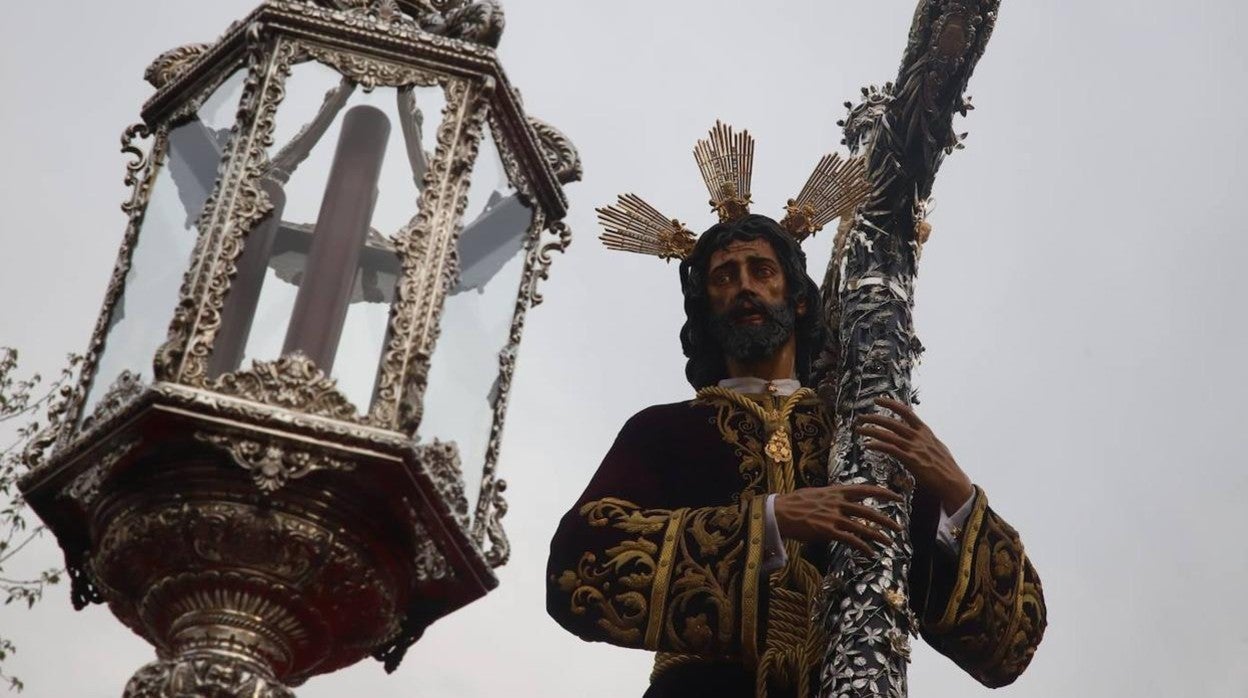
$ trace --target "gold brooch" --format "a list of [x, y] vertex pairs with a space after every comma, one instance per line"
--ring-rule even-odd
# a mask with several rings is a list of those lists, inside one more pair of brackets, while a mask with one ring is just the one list
[[792, 459], [792, 452], [788, 432], [786, 428], [780, 428], [773, 432], [765, 448], [765, 454], [775, 462], [780, 463], [789, 463]]

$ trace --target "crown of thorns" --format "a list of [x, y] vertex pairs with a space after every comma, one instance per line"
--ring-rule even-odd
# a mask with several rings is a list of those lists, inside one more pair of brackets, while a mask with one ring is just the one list
[[[866, 162], [861, 156], [844, 159], [838, 154], [823, 155], [799, 194], [788, 201], [780, 225], [800, 243], [834, 220], [851, 214], [872, 189], [865, 175]], [[750, 213], [754, 142], [747, 130], [736, 134], [732, 127], [717, 121], [706, 139], [697, 142], [693, 153], [711, 198], [709, 203], [721, 223], [739, 220]], [[597, 209], [599, 221], [605, 232], [599, 237], [609, 249], [653, 255], [666, 260], [684, 259], [693, 251], [696, 235], [677, 219], [667, 217], [638, 196], [630, 193], [618, 196], [617, 204]]]

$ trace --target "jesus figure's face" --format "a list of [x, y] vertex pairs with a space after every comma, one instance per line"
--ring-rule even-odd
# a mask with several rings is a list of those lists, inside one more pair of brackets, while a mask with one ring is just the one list
[[711, 314], [710, 329], [727, 356], [744, 361], [757, 361], [772, 355], [792, 337], [796, 316], [805, 309], [794, 308], [787, 296], [787, 282], [773, 246], [763, 238], [753, 240], [731, 241], [723, 248], [712, 253], [708, 266], [707, 291]]

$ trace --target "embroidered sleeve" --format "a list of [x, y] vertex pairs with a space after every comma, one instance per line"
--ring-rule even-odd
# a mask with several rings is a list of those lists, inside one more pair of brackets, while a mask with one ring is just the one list
[[[953, 577], [949, 585], [934, 579], [934, 587], [943, 587], [948, 593], [934, 593], [924, 615], [924, 635], [929, 643], [986, 686], [996, 687], [1012, 683], [1028, 665], [1043, 635], [1046, 625], [1046, 612], [1040, 579], [1026, 555], [1017, 532], [988, 506], [986, 495], [980, 490], [966, 524], [955, 565], [943, 573]], [[941, 565], [936, 565], [932, 574], [941, 575]]]
[[585, 525], [597, 531], [598, 544], [581, 551], [573, 566], [553, 574], [548, 594], [548, 610], [561, 624], [584, 639], [610, 642], [622, 646], [709, 656], [730, 656], [756, 651], [758, 597], [762, 552], [762, 498], [752, 498], [741, 505], [670, 510], [646, 509], [626, 500], [606, 498], [584, 504], [578, 511]]
[[644, 453], [628, 437], [627, 425], [579, 503], [564, 516], [551, 544], [547, 583], [547, 612], [564, 627], [585, 640], [607, 642], [621, 646], [710, 657], [757, 657], [761, 571], [764, 543], [765, 497], [755, 496], [721, 506], [665, 508], [667, 487], [659, 470], [638, 460]]

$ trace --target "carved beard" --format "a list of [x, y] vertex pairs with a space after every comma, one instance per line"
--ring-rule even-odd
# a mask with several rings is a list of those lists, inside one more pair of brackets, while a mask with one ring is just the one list
[[[741, 361], [752, 362], [761, 360], [775, 353], [790, 337], [794, 331], [796, 316], [794, 308], [787, 301], [773, 305], [765, 303], [755, 295], [743, 293], [734, 300], [731, 306], [722, 313], [712, 315], [709, 322], [711, 334], [717, 341], [726, 356]], [[757, 325], [736, 324], [735, 319], [755, 312], [763, 314], [763, 322]]]

